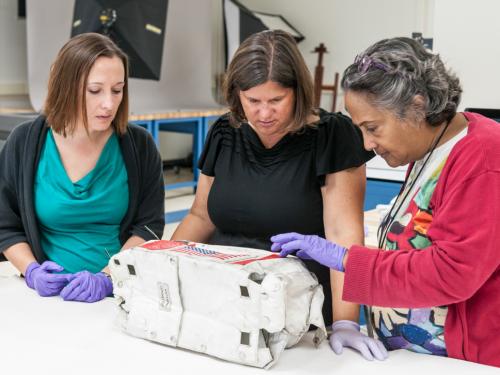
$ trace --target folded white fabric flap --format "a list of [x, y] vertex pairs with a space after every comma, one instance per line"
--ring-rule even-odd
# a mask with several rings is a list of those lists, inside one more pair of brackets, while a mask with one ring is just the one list
[[177, 345], [183, 310], [182, 303], [179, 292], [178, 265], [178, 258], [167, 253], [149, 251], [135, 248], [134, 250], [125, 250], [120, 253], [120, 257], [116, 257], [111, 260], [109, 265], [113, 280], [115, 296], [125, 301], [119, 306], [129, 314], [120, 316], [125, 320], [120, 323], [124, 330], [132, 335], [173, 346]]
[[325, 331], [321, 310], [323, 299], [322, 290], [316, 279], [297, 258], [280, 258], [275, 254], [260, 250], [174, 241], [150, 241], [138, 247], [120, 252], [110, 259], [110, 269], [113, 279], [115, 296], [120, 300], [120, 324], [123, 330], [135, 336], [170, 345], [192, 350], [234, 362], [268, 369], [275, 363], [284, 349], [297, 343], [312, 323]]
[[268, 332], [280, 332], [285, 326], [286, 289], [287, 287], [287, 283], [282, 275], [269, 273], [264, 278], [261, 284], [260, 296], [260, 328], [264, 329]]

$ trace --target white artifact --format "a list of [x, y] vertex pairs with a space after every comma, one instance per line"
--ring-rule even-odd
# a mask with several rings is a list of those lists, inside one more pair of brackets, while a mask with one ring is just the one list
[[120, 308], [118, 320], [123, 330], [131, 335], [171, 346], [184, 348], [242, 364], [264, 368], [269, 368], [277, 361], [283, 350], [296, 344], [312, 325], [317, 327], [313, 341], [317, 345], [327, 336], [322, 315], [323, 292], [314, 275], [310, 273], [299, 259], [291, 257], [281, 258], [276, 254], [261, 250], [187, 242], [158, 240], [147, 242], [143, 245], [119, 252], [110, 259], [109, 265], [113, 281], [114, 293]]

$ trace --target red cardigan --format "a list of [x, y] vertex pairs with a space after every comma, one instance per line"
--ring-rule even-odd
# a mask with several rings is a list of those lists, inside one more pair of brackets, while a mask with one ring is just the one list
[[468, 134], [454, 146], [442, 171], [430, 203], [433, 213], [433, 221], [427, 232], [432, 245], [418, 251], [407, 250], [391, 251], [375, 250], [360, 246], [352, 246], [349, 250], [345, 273], [343, 300], [369, 305], [389, 307], [413, 308], [439, 306], [449, 306], [444, 329], [444, 336], [448, 356], [500, 367], [500, 124], [477, 114], [463, 113], [469, 121]]

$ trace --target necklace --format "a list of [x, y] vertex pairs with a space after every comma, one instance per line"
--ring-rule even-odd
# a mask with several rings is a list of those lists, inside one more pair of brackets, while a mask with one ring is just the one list
[[377, 232], [378, 242], [378, 248], [382, 249], [389, 230], [396, 216], [404, 202], [405, 202], [408, 195], [423, 172], [434, 151], [439, 143], [450, 124], [450, 121], [448, 121], [431, 148], [429, 152], [418, 171], [416, 173], [414, 178], [410, 181], [409, 181], [412, 171], [415, 166], [415, 163], [413, 163], [397, 196], [394, 204], [386, 216], [385, 216], [380, 225]]

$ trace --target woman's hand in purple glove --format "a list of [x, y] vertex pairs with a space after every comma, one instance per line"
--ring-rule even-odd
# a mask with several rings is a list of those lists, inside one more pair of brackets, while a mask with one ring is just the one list
[[279, 251], [281, 257], [285, 257], [290, 254], [296, 251], [296, 256], [303, 259], [313, 259], [319, 263], [338, 271], [344, 271], [343, 260], [347, 249], [341, 246], [315, 235], [304, 235], [296, 233], [285, 233], [271, 237], [272, 245], [271, 250], [276, 252]]
[[101, 272], [96, 274], [86, 271], [82, 271], [72, 275], [72, 279], [66, 287], [61, 291], [60, 296], [67, 301], [94, 302], [99, 301], [112, 294], [113, 288], [112, 282], [108, 276]]
[[36, 290], [40, 296], [46, 297], [58, 295], [67, 284], [72, 276], [71, 274], [66, 274], [52, 273], [55, 272], [61, 272], [65, 269], [56, 263], [51, 261], [44, 261], [41, 266], [38, 262], [33, 262], [29, 264], [25, 272], [25, 280], [28, 287]]
[[378, 340], [369, 337], [360, 332], [359, 324], [349, 320], [341, 320], [333, 323], [332, 326], [332, 333], [329, 340], [332, 350], [337, 354], [341, 354], [344, 347], [349, 347], [359, 351], [364, 358], [370, 361], [374, 359], [381, 360], [385, 360], [388, 356], [387, 351], [382, 343]]

